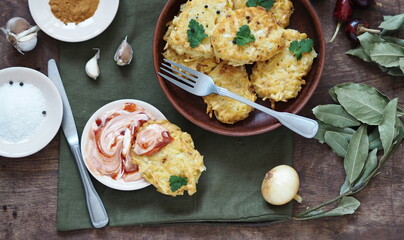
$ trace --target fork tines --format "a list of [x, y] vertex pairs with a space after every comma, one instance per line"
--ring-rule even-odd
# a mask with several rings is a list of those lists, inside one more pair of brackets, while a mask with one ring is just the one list
[[180, 69], [179, 71], [175, 68], [167, 64], [163, 63], [162, 62], [162, 67], [160, 67], [161, 70], [169, 74], [171, 76], [167, 76], [167, 75], [160, 72], [158, 74], [167, 80], [176, 85], [188, 91], [191, 90], [187, 88], [193, 88], [197, 80], [194, 76], [190, 70], [195, 71], [184, 66], [168, 60], [164, 59], [164, 61], [165, 61], [176, 67]]

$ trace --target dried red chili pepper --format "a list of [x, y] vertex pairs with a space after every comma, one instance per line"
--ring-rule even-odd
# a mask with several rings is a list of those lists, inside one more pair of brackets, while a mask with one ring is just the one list
[[351, 0], [337, 0], [336, 3], [334, 10], [333, 16], [338, 22], [335, 33], [329, 42], [331, 42], [334, 40], [338, 33], [341, 26], [344, 22], [346, 22], [351, 19], [352, 15], [352, 5]]
[[357, 37], [365, 32], [375, 33], [376, 34], [380, 33], [380, 30], [372, 29], [367, 28], [369, 27], [368, 21], [367, 23], [366, 21], [359, 19], [353, 19], [349, 21], [348, 21], [346, 26], [345, 29], [346, 34], [348, 38], [349, 39], [354, 42], [358, 42], [359, 41]]

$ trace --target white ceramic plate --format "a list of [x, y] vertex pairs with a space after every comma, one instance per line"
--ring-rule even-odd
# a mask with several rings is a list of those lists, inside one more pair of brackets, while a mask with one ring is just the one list
[[59, 92], [51, 80], [45, 75], [33, 69], [21, 67], [13, 67], [0, 70], [0, 87], [12, 81], [16, 84], [22, 82], [26, 84], [31, 84], [40, 90], [45, 100], [46, 114], [38, 127], [28, 136], [21, 141], [16, 142], [12, 142], [6, 139], [0, 137], [0, 155], [2, 156], [14, 158], [27, 156], [37, 152], [46, 146], [51, 141], [58, 131], [60, 127], [62, 119], [63, 111], [62, 101]]
[[47, 34], [52, 37], [59, 40], [69, 42], [79, 42], [88, 40], [101, 34], [112, 22], [117, 12], [119, 4], [119, 0], [100, 0], [98, 7], [94, 15], [86, 20], [78, 24], [72, 23], [65, 24], [54, 16], [50, 9], [49, 0], [29, 0], [29, 8], [32, 16], [37, 25]]
[[108, 176], [102, 176], [97, 173], [93, 172], [89, 167], [86, 160], [86, 156], [85, 147], [88, 141], [89, 132], [93, 123], [98, 118], [108, 111], [115, 110], [121, 108], [126, 103], [133, 103], [143, 108], [157, 119], [167, 119], [158, 109], [151, 105], [145, 102], [139, 100], [129, 99], [122, 99], [107, 104], [102, 107], [95, 112], [90, 118], [86, 124], [82, 134], [81, 141], [81, 150], [84, 162], [88, 170], [92, 175], [96, 179], [103, 184], [109, 187], [114, 189], [127, 191], [140, 189], [146, 187], [150, 185], [150, 183], [143, 179], [137, 181], [131, 182], [125, 182], [124, 180], [120, 179], [115, 180]]

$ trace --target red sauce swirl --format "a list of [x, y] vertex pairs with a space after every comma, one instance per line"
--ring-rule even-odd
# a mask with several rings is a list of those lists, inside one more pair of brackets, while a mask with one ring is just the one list
[[120, 109], [107, 112], [99, 118], [95, 120], [89, 134], [89, 140], [86, 146], [86, 160], [91, 169], [97, 172], [101, 175], [109, 176], [114, 179], [122, 179], [127, 182], [136, 181], [142, 178], [136, 165], [131, 163], [130, 149], [134, 143], [137, 130], [147, 121], [155, 118], [142, 108], [132, 103], [127, 103]]

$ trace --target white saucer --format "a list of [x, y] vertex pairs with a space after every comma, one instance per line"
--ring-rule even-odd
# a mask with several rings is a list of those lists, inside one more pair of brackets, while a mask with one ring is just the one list
[[128, 191], [141, 189], [146, 187], [150, 185], [150, 183], [143, 179], [143, 178], [137, 181], [130, 182], [126, 182], [122, 179], [115, 180], [108, 176], [102, 176], [92, 171], [89, 167], [86, 160], [86, 155], [85, 148], [88, 138], [91, 127], [96, 120], [98, 118], [108, 111], [115, 110], [121, 108], [126, 103], [133, 103], [143, 108], [153, 116], [157, 119], [166, 119], [166, 117], [156, 108], [148, 103], [139, 100], [129, 99], [122, 99], [107, 104], [103, 106], [94, 113], [90, 118], [86, 124], [83, 131], [81, 139], [81, 150], [83, 159], [86, 166], [88, 170], [96, 180], [109, 187], [118, 190]]
[[78, 24], [72, 23], [65, 24], [54, 16], [50, 9], [49, 0], [29, 0], [29, 9], [34, 20], [41, 29], [43, 31], [50, 36], [56, 39], [67, 42], [79, 42], [88, 40], [97, 36], [103, 32], [112, 22], [117, 12], [119, 4], [119, 0], [100, 0], [97, 10], [93, 16]]
[[63, 109], [61, 97], [56, 87], [50, 79], [45, 75], [33, 69], [22, 67], [11, 67], [0, 70], [0, 86], [7, 84], [11, 81], [18, 85], [21, 82], [25, 84], [30, 84], [39, 89], [43, 96], [45, 101], [46, 111], [46, 115], [40, 123], [40, 125], [26, 138], [22, 141], [15, 142], [7, 141], [7, 139], [0, 138], [0, 156], [10, 157], [11, 158], [24, 157], [35, 153], [43, 148], [54, 138], [60, 127], [63, 114]]

